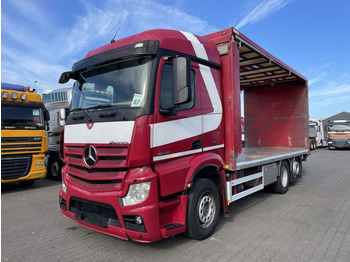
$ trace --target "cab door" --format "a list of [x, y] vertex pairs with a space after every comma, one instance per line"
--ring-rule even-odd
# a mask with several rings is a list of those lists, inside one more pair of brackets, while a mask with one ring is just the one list
[[158, 71], [158, 77], [156, 91], [154, 122], [151, 126], [151, 144], [152, 160], [155, 162], [169, 160], [202, 152], [202, 138], [203, 128], [201, 112], [200, 93], [197, 89], [196, 85], [198, 73], [198, 64], [191, 63], [191, 99], [186, 103], [176, 106], [172, 105], [172, 100], [173, 66], [172, 62], [161, 59]]

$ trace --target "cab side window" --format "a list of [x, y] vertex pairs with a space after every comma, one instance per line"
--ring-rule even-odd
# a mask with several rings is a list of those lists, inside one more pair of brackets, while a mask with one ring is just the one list
[[188, 103], [182, 104], [175, 108], [173, 104], [172, 103], [172, 88], [173, 68], [172, 64], [164, 64], [163, 66], [161, 79], [160, 90], [160, 105], [161, 109], [167, 110], [168, 109], [174, 109], [178, 111], [189, 109], [193, 107], [195, 102], [195, 74], [194, 70], [191, 70], [191, 99]]

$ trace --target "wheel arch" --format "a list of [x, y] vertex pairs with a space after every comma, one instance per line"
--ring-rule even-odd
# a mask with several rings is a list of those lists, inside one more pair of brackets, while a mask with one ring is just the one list
[[191, 169], [186, 180], [186, 186], [189, 182], [192, 186], [198, 179], [204, 178], [202, 179], [208, 179], [214, 182], [218, 190], [220, 196], [221, 208], [225, 213], [227, 206], [226, 208], [225, 201], [226, 197], [224, 188], [225, 184], [225, 173], [222, 167], [222, 159], [215, 154], [206, 154], [205, 161], [197, 162], [194, 166], [193, 164]]

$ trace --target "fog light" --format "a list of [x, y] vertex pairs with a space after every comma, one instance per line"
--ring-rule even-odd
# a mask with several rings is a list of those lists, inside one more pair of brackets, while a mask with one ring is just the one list
[[135, 223], [139, 225], [140, 225], [144, 222], [143, 221], [141, 216], [136, 216], [135, 219]]
[[9, 96], [8, 92], [5, 92], [5, 91], [1, 93], [1, 95], [3, 99], [7, 99]]
[[16, 100], [18, 98], [18, 94], [14, 92], [12, 93], [10, 94], [12, 95], [10, 95], [13, 100]]

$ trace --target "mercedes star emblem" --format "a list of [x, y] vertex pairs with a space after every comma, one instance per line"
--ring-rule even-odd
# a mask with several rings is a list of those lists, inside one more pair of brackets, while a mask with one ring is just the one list
[[84, 153], [84, 161], [87, 166], [90, 167], [94, 166], [97, 160], [97, 158], [96, 149], [91, 145], [90, 145], [86, 147]]

